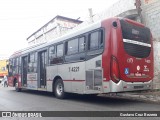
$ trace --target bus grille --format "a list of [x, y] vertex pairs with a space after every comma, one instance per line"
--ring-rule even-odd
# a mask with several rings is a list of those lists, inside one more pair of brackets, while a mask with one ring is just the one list
[[86, 71], [86, 86], [90, 87], [89, 88], [89, 89], [93, 89], [93, 79], [94, 81], [93, 75], [93, 71]]
[[95, 69], [97, 70], [92, 70], [86, 71], [86, 86], [88, 86], [88, 88], [94, 90], [98, 90], [99, 86], [102, 86], [102, 70], [99, 70]]
[[139, 58], [144, 58], [148, 57], [151, 51], [151, 47], [148, 47], [134, 44], [129, 43], [125, 43], [124, 41], [124, 48], [127, 53], [132, 56]]

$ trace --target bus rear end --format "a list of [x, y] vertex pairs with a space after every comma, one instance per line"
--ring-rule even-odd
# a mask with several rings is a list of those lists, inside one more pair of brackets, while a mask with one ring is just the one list
[[[110, 77], [111, 77], [110, 84], [111, 93], [112, 92], [133, 91], [138, 90], [147, 90], [152, 88], [153, 70], [153, 54], [152, 41], [152, 37], [149, 29], [143, 25], [134, 21], [126, 19], [121, 19], [116, 21], [117, 27], [116, 29], [114, 25], [114, 29], [112, 34], [111, 47]], [[113, 37], [116, 35], [118, 37]]]

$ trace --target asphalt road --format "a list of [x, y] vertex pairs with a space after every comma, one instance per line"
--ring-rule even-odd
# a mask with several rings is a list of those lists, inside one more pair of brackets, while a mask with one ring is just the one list
[[[145, 102], [127, 99], [122, 99], [105, 97], [97, 96], [90, 96], [74, 95], [70, 95], [68, 99], [62, 100], [55, 98], [53, 94], [48, 92], [44, 92], [32, 91], [24, 90], [21, 92], [17, 92], [13, 89], [15, 88], [7, 87], [9, 88], [0, 87], [0, 111], [160, 111], [160, 104], [149, 103]], [[83, 119], [90, 120], [92, 119], [97, 120], [106, 120], [111, 119], [116, 120], [114, 119], [120, 120], [122, 119], [133, 120], [137, 119], [135, 117], [131, 118], [131, 117], [127, 118], [129, 117], [122, 118], [124, 117], [116, 118], [105, 118], [99, 117], [101, 118], [93, 117], [84, 118], [83, 116]], [[69, 117], [65, 118], [57, 117], [55, 118], [41, 118], [42, 120], [44, 119], [48, 120], [49, 119], [54, 120], [52, 119], [61, 120], [65, 119], [69, 120], [73, 120], [75, 119], [82, 120], [82, 118], [81, 117], [77, 118]], [[145, 117], [143, 118], [137, 118], [138, 119], [147, 120], [154, 119], [158, 119], [156, 120], [160, 119], [156, 117], [149, 118], [151, 117]], [[15, 120], [19, 120], [19, 118], [14, 118]], [[3, 118], [4, 120], [10, 118]], [[28, 118], [24, 118], [22, 119], [26, 119]]]

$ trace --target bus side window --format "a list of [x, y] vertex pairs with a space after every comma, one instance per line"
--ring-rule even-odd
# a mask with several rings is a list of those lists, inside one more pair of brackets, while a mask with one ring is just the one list
[[36, 53], [34, 51], [32, 54], [31, 52], [28, 56], [28, 63], [29, 61], [28, 66], [28, 72], [36, 72], [37, 70], [37, 66]]
[[50, 65], [54, 64], [54, 60], [56, 57], [55, 50], [55, 46], [51, 46], [49, 49], [49, 63]]
[[13, 74], [13, 64], [12, 59], [9, 59], [9, 61], [8, 72], [9, 76], [12, 76]]
[[94, 32], [90, 34], [89, 37], [88, 49], [91, 50], [98, 49], [98, 42], [99, 44], [98, 39], [98, 32]]
[[103, 36], [103, 31], [101, 29], [99, 32], [99, 48], [103, 48], [104, 47]]
[[77, 48], [79, 48], [79, 52], [81, 52], [85, 51], [85, 45], [86, 45], [85, 41], [85, 37], [81, 37], [80, 39], [79, 37], [79, 45], [78, 43], [79, 47]]
[[12, 70], [13, 74], [13, 75], [18, 74], [18, 63], [19, 59], [18, 58], [14, 58], [13, 61], [13, 67], [12, 68], [13, 72]]
[[67, 42], [67, 49], [66, 54], [69, 55], [74, 54], [78, 52], [78, 38], [71, 40]]
[[85, 48], [85, 37], [83, 36], [79, 36], [81, 37], [77, 37], [72, 39], [65, 42], [65, 56], [64, 58], [65, 62], [73, 62], [83, 60], [85, 60], [85, 52], [84, 54]]
[[57, 44], [57, 49], [56, 54], [57, 52], [57, 57], [62, 57], [63, 55], [63, 44], [59, 44], [58, 46]]
[[18, 66], [19, 70], [19, 74], [21, 74], [21, 57], [19, 57]]
[[88, 50], [95, 50], [99, 49], [103, 47], [103, 43], [102, 30], [97, 30], [99, 31], [96, 31], [92, 33], [89, 34], [88, 48]]
[[62, 63], [63, 61], [63, 51], [64, 53], [63, 46], [63, 42], [62, 44], [58, 44], [56, 47], [56, 59], [54, 59], [54, 62], [57, 63]]

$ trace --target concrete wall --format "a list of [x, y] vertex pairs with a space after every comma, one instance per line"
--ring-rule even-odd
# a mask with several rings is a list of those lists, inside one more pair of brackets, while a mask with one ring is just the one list
[[89, 19], [91, 18], [86, 18], [86, 20], [82, 23], [76, 27], [72, 30], [70, 32], [74, 31], [75, 30], [80, 29], [99, 20], [100, 20], [111, 17], [116, 16], [122, 17], [126, 17], [126, 16], [134, 14], [134, 15], [138, 13], [137, 12], [135, 4], [135, 0], [119, 0], [118, 2], [114, 4], [109, 8], [93, 16], [93, 18]]
[[160, 47], [160, 42], [158, 41], [154, 41], [154, 71], [155, 69], [154, 73], [154, 77], [153, 88], [156, 89], [160, 89], [160, 49], [159, 51]]
[[144, 21], [144, 24], [149, 27], [150, 27], [151, 30], [154, 38], [157, 40], [155, 41], [160, 41], [160, 0], [149, 0], [153, 2], [146, 4], [143, 2], [146, 0], [141, 0], [143, 1], [142, 4], [142, 13]]
[[123, 13], [127, 11], [134, 10], [136, 9], [135, 2], [135, 0], [119, 0], [118, 2], [114, 4], [109, 8], [98, 14], [94, 16], [94, 20], [103, 19], [109, 17], [118, 16]]
[[160, 0], [141, 0], [142, 4], [142, 13], [144, 21], [144, 24], [150, 28], [153, 35], [154, 41], [153, 46], [154, 44], [154, 68], [155, 72], [154, 72], [155, 74], [154, 81], [153, 85], [154, 89], [160, 89]]

